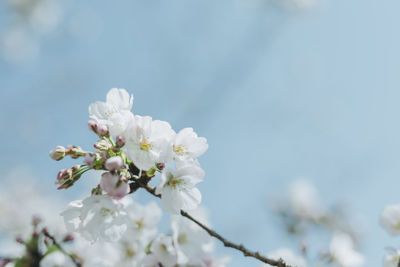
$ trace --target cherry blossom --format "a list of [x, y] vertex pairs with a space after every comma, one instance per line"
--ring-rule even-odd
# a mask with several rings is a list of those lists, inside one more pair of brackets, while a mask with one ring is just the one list
[[156, 193], [161, 194], [162, 203], [165, 210], [174, 214], [179, 214], [180, 210], [193, 210], [201, 203], [201, 193], [194, 185], [204, 180], [204, 172], [200, 167], [200, 166], [192, 162], [177, 162], [177, 167], [175, 173], [170, 169], [164, 170], [161, 177], [161, 182], [156, 189]]
[[395, 236], [400, 234], [400, 204], [397, 204], [393, 205], [389, 205], [385, 207], [381, 215], [380, 222], [382, 226], [390, 235]]
[[144, 117], [136, 115], [134, 120], [131, 123], [126, 133], [126, 152], [129, 159], [141, 170], [148, 170], [153, 167], [157, 163], [165, 163], [171, 160], [172, 156], [172, 149], [171, 140], [175, 134], [168, 122], [156, 120], [153, 121], [151, 117], [147, 116]]

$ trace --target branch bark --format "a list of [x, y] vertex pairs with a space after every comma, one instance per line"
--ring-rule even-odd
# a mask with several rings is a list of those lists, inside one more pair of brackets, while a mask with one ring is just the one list
[[[200, 227], [206, 231], [209, 235], [217, 239], [222, 242], [225, 247], [229, 247], [237, 250], [243, 253], [244, 257], [251, 257], [269, 265], [279, 267], [292, 267], [287, 264], [281, 259], [277, 260], [271, 259], [261, 255], [259, 252], [255, 252], [248, 249], [242, 244], [236, 244], [228, 240], [219, 234], [215, 231], [203, 224], [194, 218], [188, 213], [185, 211], [181, 210], [181, 215], [185, 217], [195, 223]], [[135, 184], [134, 187], [141, 188], [145, 189], [147, 191], [151, 194], [156, 197], [161, 198], [161, 195], [155, 193], [155, 189], [151, 187], [146, 183], [143, 183], [143, 180], [139, 179], [132, 184]]]

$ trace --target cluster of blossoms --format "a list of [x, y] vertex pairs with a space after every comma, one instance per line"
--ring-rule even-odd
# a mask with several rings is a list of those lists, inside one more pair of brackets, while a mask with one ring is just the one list
[[346, 215], [344, 211], [337, 207], [330, 209], [321, 205], [316, 188], [309, 181], [300, 179], [295, 181], [290, 185], [287, 199], [281, 199], [271, 207], [273, 211], [279, 215], [288, 233], [294, 236], [300, 236], [302, 239], [300, 249], [302, 256], [297, 255], [290, 249], [284, 248], [270, 253], [268, 257], [276, 259], [280, 257], [285, 259], [288, 264], [301, 267], [309, 266], [310, 262], [306, 256], [310, 253], [310, 249], [307, 245], [306, 238], [311, 229], [323, 229], [332, 237], [328, 246], [323, 248], [318, 251], [317, 266], [357, 267], [364, 265], [364, 257], [356, 249], [359, 234]]
[[[400, 235], [400, 204], [396, 204], [392, 205], [389, 205], [385, 207], [381, 215], [380, 222], [381, 226], [386, 230], [388, 234], [392, 236], [396, 236]], [[387, 252], [384, 258], [384, 262], [383, 267], [398, 267], [400, 264], [400, 250], [393, 248], [387, 248]]]
[[[65, 189], [71, 187], [81, 176], [85, 172], [91, 169], [107, 171], [102, 174], [99, 190], [106, 192], [112, 199], [120, 199], [133, 191], [136, 183], [147, 183], [154, 177], [157, 172], [161, 172], [161, 180], [156, 189], [156, 193], [161, 195], [163, 207], [170, 213], [178, 214], [182, 210], [193, 210], [201, 203], [201, 194], [195, 185], [204, 179], [204, 173], [197, 160], [208, 148], [206, 139], [197, 135], [192, 128], [186, 128], [176, 133], [167, 122], [153, 119], [147, 116], [134, 115], [131, 111], [134, 98], [123, 89], [112, 88], [107, 95], [106, 102], [95, 102], [89, 106], [89, 114], [91, 119], [88, 124], [90, 129], [96, 133], [101, 139], [94, 144], [96, 152], [87, 152], [76, 146], [66, 147], [58, 146], [49, 154], [53, 159], [60, 160], [66, 156], [74, 158], [84, 157], [84, 164], [60, 171], [57, 177], [56, 183], [59, 189]], [[165, 166], [170, 163], [175, 164], [174, 170]]]
[[[178, 266], [204, 266], [223, 267], [227, 264], [227, 259], [214, 259], [212, 252], [212, 242], [207, 233], [196, 224], [180, 216], [181, 210], [196, 210], [201, 202], [201, 193], [195, 186], [204, 179], [204, 173], [197, 160], [208, 148], [206, 139], [197, 135], [192, 128], [186, 128], [176, 133], [167, 122], [153, 119], [147, 116], [134, 115], [131, 111], [133, 103], [133, 96], [123, 89], [112, 88], [108, 93], [105, 102], [95, 102], [88, 107], [91, 120], [87, 123], [89, 127], [100, 139], [94, 144], [95, 152], [88, 152], [77, 146], [64, 147], [58, 146], [50, 152], [50, 157], [58, 161], [67, 156], [74, 158], [83, 158], [83, 163], [60, 171], [55, 182], [59, 189], [67, 189], [74, 185], [84, 173], [90, 170], [102, 171], [99, 185], [93, 189], [90, 196], [85, 199], [71, 202], [62, 213], [68, 232], [79, 233], [81, 237], [90, 242], [116, 242], [124, 247], [122, 251], [127, 262], [112, 262], [108, 265], [104, 263], [100, 266], [163, 266], [167, 267]], [[160, 198], [164, 209], [171, 214], [171, 235], [157, 234], [157, 226], [162, 214], [156, 203], [141, 206], [125, 196], [134, 192], [140, 188], [144, 188]], [[162, 176], [154, 190], [149, 184], [155, 182], [157, 172]]]

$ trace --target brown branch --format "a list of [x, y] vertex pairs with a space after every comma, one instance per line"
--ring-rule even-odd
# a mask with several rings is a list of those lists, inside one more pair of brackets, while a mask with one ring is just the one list
[[82, 267], [82, 264], [79, 259], [78, 259], [74, 256], [63, 249], [63, 248], [52, 235], [50, 235], [47, 231], [43, 231], [43, 234], [53, 242], [53, 245], [57, 247], [61, 252], [70, 257], [71, 261], [72, 260], [76, 267]]
[[[291, 267], [285, 263], [282, 259], [276, 260], [272, 259], [262, 256], [259, 252], [255, 252], [248, 249], [241, 244], [239, 245], [232, 242], [223, 237], [219, 234], [210, 228], [200, 222], [194, 218], [188, 213], [182, 210], [181, 211], [181, 215], [187, 218], [199, 226], [203, 229], [211, 236], [217, 239], [222, 242], [225, 247], [229, 247], [237, 250], [242, 252], [244, 256], [248, 257], [252, 257], [260, 261], [268, 264], [272, 266], [281, 267]], [[155, 189], [149, 186], [147, 183], [145, 184], [138, 180], [134, 181], [138, 185], [136, 186], [143, 188], [151, 194], [156, 197], [161, 198], [161, 195], [155, 193]]]

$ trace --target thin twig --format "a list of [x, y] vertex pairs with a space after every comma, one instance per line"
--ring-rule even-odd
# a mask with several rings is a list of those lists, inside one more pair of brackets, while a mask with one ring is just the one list
[[44, 235], [51, 240], [52, 240], [54, 246], [56, 246], [60, 251], [66, 255], [68, 255], [75, 265], [77, 267], [82, 267], [82, 264], [79, 259], [78, 259], [74, 256], [63, 249], [63, 248], [52, 235], [50, 235], [47, 231], [43, 231]]
[[[187, 218], [198, 225], [203, 229], [211, 236], [221, 241], [225, 247], [229, 247], [238, 250], [242, 252], [244, 256], [248, 257], [252, 257], [260, 261], [268, 264], [272, 266], [281, 267], [291, 267], [285, 263], [282, 259], [275, 260], [262, 256], [259, 252], [255, 252], [248, 249], [241, 244], [239, 245], [232, 242], [223, 237], [219, 234], [194, 218], [188, 213], [182, 210], [181, 211], [181, 215]], [[155, 189], [146, 184], [141, 183], [140, 181], [136, 180], [137, 185], [142, 188], [143, 188], [151, 194], [156, 197], [161, 198], [161, 195], [155, 193]]]

